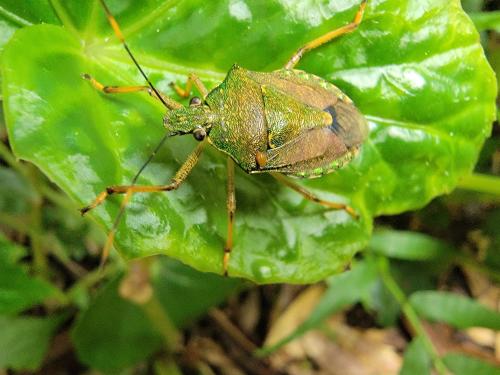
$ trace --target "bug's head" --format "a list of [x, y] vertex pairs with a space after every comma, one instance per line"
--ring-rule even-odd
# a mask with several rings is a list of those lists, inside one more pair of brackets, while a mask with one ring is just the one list
[[195, 97], [190, 101], [190, 106], [170, 111], [165, 114], [163, 121], [165, 128], [169, 130], [174, 135], [192, 134], [196, 140], [201, 141], [208, 135], [212, 126], [216, 121], [217, 116], [207, 105], [203, 104], [199, 98]]

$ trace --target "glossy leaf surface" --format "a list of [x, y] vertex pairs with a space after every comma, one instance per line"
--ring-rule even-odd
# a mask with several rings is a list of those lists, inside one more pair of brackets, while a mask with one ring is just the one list
[[[359, 156], [344, 169], [323, 178], [301, 182], [323, 198], [348, 201], [362, 216], [357, 222], [343, 212], [327, 211], [279, 185], [267, 176], [236, 175], [238, 209], [236, 214], [235, 245], [229, 269], [232, 276], [240, 276], [264, 283], [282, 281], [299, 283], [316, 281], [340, 270], [369, 239], [373, 217], [420, 207], [437, 195], [453, 190], [459, 178], [471, 170], [494, 117], [495, 79], [481, 48], [477, 32], [457, 1], [370, 1], [361, 27], [357, 31], [307, 55], [298, 67], [330, 80], [350, 96], [370, 121], [370, 136]], [[20, 29], [6, 48], [3, 66], [5, 109], [11, 143], [18, 157], [34, 162], [55, 182], [83, 206], [108, 185], [128, 184], [161, 136], [163, 108], [154, 99], [139, 93], [106, 98], [79, 77], [88, 72], [106, 84], [122, 85], [143, 83], [110, 29], [97, 2], [55, 1], [55, 10], [62, 27], [49, 24]], [[169, 81], [183, 82], [189, 72], [197, 72], [208, 87], [215, 87], [234, 62], [253, 70], [271, 71], [282, 66], [293, 52], [304, 43], [351, 20], [360, 1], [255, 1], [229, 0], [213, 2], [191, 0], [175, 1], [122, 2], [109, 0], [109, 7], [120, 23], [129, 44], [157, 87], [170, 95]], [[220, 272], [226, 228], [224, 156], [210, 149], [185, 183], [176, 193], [135, 195], [117, 234], [116, 247], [127, 258], [165, 253], [203, 271]], [[169, 143], [141, 177], [141, 184], [167, 183], [196, 142], [190, 138], [170, 139]], [[119, 206], [119, 199], [112, 199], [92, 214], [109, 229]]]

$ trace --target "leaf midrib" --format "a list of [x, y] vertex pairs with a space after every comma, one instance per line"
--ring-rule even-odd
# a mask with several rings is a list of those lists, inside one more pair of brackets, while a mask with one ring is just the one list
[[149, 14], [139, 19], [135, 22], [121, 29], [125, 37], [125, 38], [129, 37], [136, 33], [140, 31], [146, 26], [150, 24], [154, 20], [161, 17], [165, 13], [175, 4], [176, 5], [180, 4], [183, 0], [167, 0], [167, 1], [154, 10]]
[[7, 10], [4, 7], [0, 6], [0, 15], [4, 16], [7, 19], [19, 26], [29, 26], [33, 25], [31, 22]]

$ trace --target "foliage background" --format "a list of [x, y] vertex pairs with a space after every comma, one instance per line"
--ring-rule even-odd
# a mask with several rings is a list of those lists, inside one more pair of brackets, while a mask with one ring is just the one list
[[[92, 191], [83, 194], [71, 190], [70, 182], [61, 186], [73, 195], [71, 200], [29, 163], [17, 161], [10, 151], [4, 126], [0, 148], [0, 228], [3, 234], [0, 249], [0, 368], [51, 372], [63, 368], [81, 372], [91, 369], [112, 373], [172, 373], [189, 369], [200, 372], [216, 369], [227, 373], [268, 371], [275, 372], [321, 367], [327, 355], [315, 355], [306, 349], [299, 356], [286, 342], [305, 347], [342, 345], [342, 330], [355, 328], [359, 336], [373, 329], [387, 339], [389, 330], [394, 327], [403, 343], [390, 341], [392, 363], [403, 373], [429, 373], [432, 366], [442, 374], [446, 368], [457, 373], [496, 373], [498, 349], [493, 339], [500, 320], [497, 312], [500, 238], [499, 183], [499, 135], [497, 126], [483, 149], [475, 174], [459, 181], [459, 191], [434, 201], [422, 211], [377, 219], [375, 234], [362, 255], [355, 259], [349, 272], [328, 278], [324, 283], [307, 287], [285, 285], [258, 287], [236, 279], [225, 279], [213, 274], [198, 272], [169, 258], [156, 257], [129, 263], [115, 255], [102, 273], [96, 269], [104, 237], [102, 230], [89, 220], [83, 220], [77, 215], [75, 197], [80, 203], [93, 197]], [[4, 44], [16, 29], [27, 25], [22, 23], [58, 23], [54, 16], [60, 3], [33, 2], [20, 7], [17, 20], [8, 10], [17, 9], [15, 4], [5, 0], [0, 2], [3, 16], [0, 29]], [[487, 11], [494, 5], [471, 1], [464, 4], [482, 33], [483, 45], [494, 68], [499, 66], [498, 35], [492, 30], [500, 28], [497, 12]], [[213, 243], [198, 261], [213, 270], [219, 268], [219, 232], [224, 231], [223, 215], [214, 219], [216, 229], [203, 234], [213, 237]], [[357, 209], [365, 207], [362, 239], [355, 247], [367, 242], [373, 213], [393, 213], [412, 206], [408, 201], [400, 208], [390, 202], [382, 209], [370, 209], [370, 199], [357, 200]], [[253, 56], [238, 56], [227, 46], [212, 59], [223, 66], [245, 58], [250, 68], [269, 69], [276, 66], [263, 65], [264, 59]], [[243, 213], [255, 198], [255, 184], [243, 178], [241, 190]], [[414, 203], [420, 204], [457, 183], [456, 177], [429, 185], [432, 192]], [[342, 82], [342, 75], [321, 71], [323, 59], [304, 60], [308, 69]], [[182, 46], [183, 58], [197, 64], [206, 63], [206, 54]], [[369, 114], [376, 103], [363, 102], [363, 95], [345, 79], [343, 83]], [[274, 281], [294, 274], [278, 267], [260, 281]], [[108, 102], [105, 116], [123, 115], [123, 103]], [[310, 212], [320, 218], [325, 217], [299, 201], [300, 207], [291, 209], [298, 216]], [[139, 104], [139, 111], [125, 114], [133, 118], [153, 106], [125, 100], [127, 108]], [[164, 161], [183, 152], [189, 141], [180, 144], [161, 157]], [[280, 205], [290, 210], [290, 203], [298, 200], [279, 191]], [[464, 341], [450, 334], [449, 340], [442, 340], [445, 327], [466, 336]], [[221, 199], [208, 211], [223, 210], [224, 199], [214, 186], [214, 195]], [[345, 235], [347, 245], [352, 247], [358, 228], [351, 228]], [[312, 279], [305, 270], [294, 282], [323, 278], [321, 271]], [[349, 358], [351, 363], [362, 362], [360, 357], [336, 354], [336, 359]], [[154, 49], [158, 40], [142, 36], [152, 46], [141, 46], [142, 50]], [[197, 210], [195, 203], [179, 220], [180, 224]], [[267, 353], [271, 356], [257, 357], [254, 350], [265, 345]], [[20, 110], [32, 115], [38, 108], [24, 105]], [[210, 169], [219, 162], [216, 155], [208, 155]], [[52, 39], [50, 43], [56, 50], [69, 41], [63, 37], [59, 45]], [[87, 89], [83, 82], [77, 81], [74, 94]], [[347, 12], [335, 20], [344, 24], [352, 14]], [[175, 48], [169, 52], [169, 61], [180, 62], [171, 59], [181, 55]], [[176, 207], [163, 206], [156, 202], [166, 216]], [[109, 34], [105, 21], [101, 19], [99, 31]], [[53, 181], [59, 169], [48, 163]], [[75, 72], [58, 69], [60, 75], [72, 77]], [[192, 185], [202, 185], [206, 178], [201, 174]], [[387, 179], [377, 185], [384, 191], [391, 182]], [[33, 79], [32, 72], [26, 70], [20, 79]], [[356, 171], [356, 166], [343, 172], [345, 178]], [[26, 55], [19, 55], [19, 73]], [[268, 180], [256, 185], [274, 188]], [[470, 327], [484, 327], [482, 336]], [[328, 219], [339, 227], [337, 215]], [[34, 47], [24, 52], [37, 57]], [[125, 24], [130, 14], [119, 14]], [[32, 150], [40, 156], [41, 149], [38, 144]], [[80, 9], [69, 9], [74, 12], [93, 15]], [[475, 156], [463, 156], [469, 165]], [[68, 109], [68, 103], [62, 100], [61, 110]], [[18, 143], [18, 156], [26, 156], [23, 151]], [[59, 82], [52, 82], [56, 96]], [[343, 192], [347, 188], [331, 180]], [[378, 362], [374, 361], [366, 366], [373, 369]], [[334, 268], [342, 268], [344, 257]], [[341, 325], [335, 320], [340, 318], [348, 324]], [[122, 66], [123, 71], [130, 72], [130, 66]], [[244, 265], [246, 257], [235, 261]], [[218, 51], [208, 42], [206, 48]], [[88, 104], [94, 112], [100, 107]], [[444, 322], [445, 326], [426, 322]], [[294, 33], [305, 34], [299, 27]], [[156, 6], [152, 1], [145, 8]], [[153, 121], [151, 113], [145, 119]]]

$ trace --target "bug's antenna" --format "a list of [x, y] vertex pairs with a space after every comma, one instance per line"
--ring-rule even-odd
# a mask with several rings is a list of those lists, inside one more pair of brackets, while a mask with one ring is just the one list
[[[104, 247], [102, 253], [99, 268], [102, 269], [108, 256], [112, 246], [116, 231], [123, 215], [126, 207], [132, 195], [130, 189], [125, 195], [121, 203], [119, 211], [114, 221], [111, 229], [109, 233]], [[148, 158], [135, 175], [132, 180], [130, 187], [135, 185], [139, 177], [146, 167], [149, 164], [168, 138], [176, 134], [168, 131], [162, 138]]]
[[168, 138], [176, 134], [168, 131], [162, 138], [148, 158], [138, 171], [132, 180], [131, 185], [135, 184], [140, 175], [146, 167], [152, 160], [156, 154], [160, 149]]
[[125, 39], [121, 31], [117, 21], [111, 13], [104, 0], [99, 0], [105, 12], [109, 22], [114, 31], [115, 34], [118, 38], [122, 44], [135, 65], [138, 69], [158, 98], [167, 108], [172, 109], [170, 105], [164, 100], [162, 96], [159, 92], [154, 86], [149, 79], [133, 55], [131, 51], [125, 41]]

